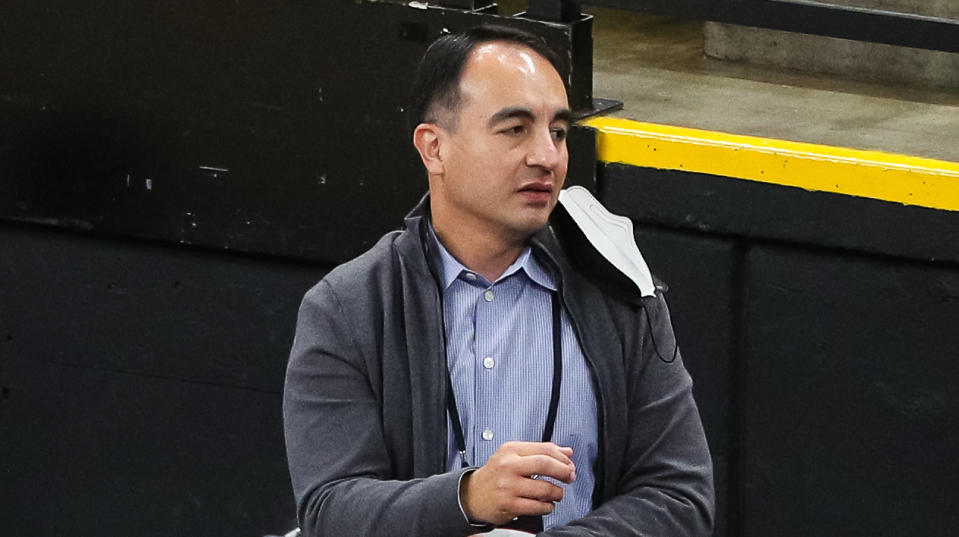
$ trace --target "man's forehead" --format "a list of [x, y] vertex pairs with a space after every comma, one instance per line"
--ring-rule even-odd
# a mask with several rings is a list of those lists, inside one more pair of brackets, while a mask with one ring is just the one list
[[477, 44], [469, 53], [464, 66], [466, 70], [479, 68], [491, 71], [496, 69], [500, 69], [513, 74], [522, 74], [528, 76], [539, 74], [553, 74], [559, 77], [558, 73], [550, 61], [532, 48], [525, 44], [508, 41], [498, 41], [494, 40]]
[[[460, 82], [460, 88], [467, 99], [480, 96], [499, 96], [505, 98], [522, 93], [523, 88], [535, 88], [535, 96], [558, 108], [565, 108], [567, 97], [564, 85], [557, 71], [547, 59], [526, 45], [510, 42], [492, 41], [479, 44], [469, 53]], [[512, 102], [507, 104], [517, 106], [524, 103]]]
[[485, 63], [494, 62], [500, 66], [509, 70], [514, 69], [527, 75], [535, 74], [542, 68], [544, 63], [552, 67], [546, 59], [532, 49], [524, 45], [508, 42], [492, 41], [479, 44], [471, 52], [467, 62]]

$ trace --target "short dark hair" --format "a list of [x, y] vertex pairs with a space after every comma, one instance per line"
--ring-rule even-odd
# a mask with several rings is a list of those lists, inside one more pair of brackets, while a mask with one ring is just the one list
[[[410, 104], [408, 112], [410, 131], [414, 130], [419, 124], [436, 122], [439, 110], [456, 111], [461, 103], [461, 98], [459, 85], [463, 68], [469, 55], [475, 47], [483, 43], [499, 41], [526, 46], [549, 61], [560, 75], [567, 90], [568, 86], [565, 76], [567, 70], [557, 54], [550, 48], [542, 37], [516, 28], [494, 25], [485, 25], [472, 28], [460, 33], [443, 35], [431, 44], [420, 60], [412, 87]], [[456, 125], [447, 125], [448, 129]]]

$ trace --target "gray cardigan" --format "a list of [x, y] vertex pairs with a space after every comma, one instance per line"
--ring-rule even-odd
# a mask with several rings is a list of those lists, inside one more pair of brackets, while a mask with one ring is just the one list
[[[406, 229], [385, 235], [371, 250], [332, 271], [303, 298], [286, 378], [283, 409], [288, 458], [301, 529], [306, 537], [462, 537], [478, 532], [465, 521], [458, 505], [458, 484], [463, 470], [446, 472], [447, 422], [445, 400], [447, 378], [439, 286], [425, 223], [427, 199], [406, 218]], [[663, 294], [644, 298], [624, 287], [613, 291], [614, 279], [585, 278], [581, 272], [588, 263], [572, 263], [566, 252], [583, 252], [573, 232], [565, 234], [561, 207], [554, 211], [554, 224], [530, 238], [535, 256], [557, 275], [562, 300], [592, 372], [598, 399], [600, 431], [593, 509], [587, 516], [541, 534], [551, 536], [707, 536], [711, 533], [714, 505], [711, 461], [691, 389], [692, 384], [680, 357], [670, 363], [676, 343]]]

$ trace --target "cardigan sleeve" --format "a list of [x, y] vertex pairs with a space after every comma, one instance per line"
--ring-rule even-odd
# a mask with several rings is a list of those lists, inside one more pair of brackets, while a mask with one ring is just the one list
[[642, 298], [642, 307], [637, 309], [625, 338], [627, 351], [634, 353], [625, 357], [624, 371], [627, 379], [627, 414], [626, 449], [614, 497], [606, 499], [585, 517], [546, 531], [542, 537], [614, 535], [618, 536], [709, 537], [712, 533], [714, 506], [712, 463], [700, 417], [692, 393], [692, 381], [681, 361], [664, 296], [658, 291], [655, 297]]
[[459, 483], [463, 470], [408, 480], [394, 480], [382, 430], [380, 406], [363, 352], [355, 334], [356, 320], [346, 317], [339, 298], [330, 284], [324, 280], [306, 294], [300, 308], [295, 338], [287, 369], [283, 400], [283, 411], [286, 446], [299, 523], [304, 537], [337, 536], [397, 537], [416, 536], [456, 537], [474, 534], [478, 530], [466, 521], [458, 504]]

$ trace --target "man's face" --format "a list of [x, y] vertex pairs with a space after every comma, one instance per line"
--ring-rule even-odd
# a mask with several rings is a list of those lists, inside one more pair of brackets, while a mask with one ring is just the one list
[[444, 141], [440, 150], [445, 170], [440, 184], [430, 186], [434, 201], [445, 204], [449, 214], [477, 231], [512, 240], [525, 240], [531, 233], [545, 225], [565, 179], [568, 163], [566, 140], [570, 118], [565, 88], [559, 75], [547, 60], [525, 46], [502, 42], [488, 42], [475, 47], [465, 65], [460, 84], [462, 100], [452, 128], [444, 131]]

